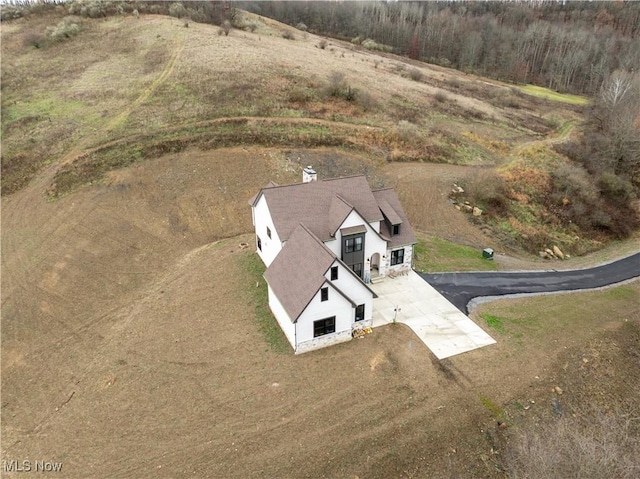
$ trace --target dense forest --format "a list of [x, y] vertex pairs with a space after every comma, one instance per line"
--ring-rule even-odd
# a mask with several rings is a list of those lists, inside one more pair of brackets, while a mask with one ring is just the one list
[[640, 67], [640, 2], [473, 2], [461, 1], [427, 2], [396, 2], [370, 1], [364, 2], [271, 1], [267, 2], [235, 2], [235, 6], [293, 25], [306, 27], [310, 32], [357, 41], [369, 39], [392, 48], [396, 52], [416, 59], [472, 72], [502, 80], [536, 84], [560, 91], [592, 95], [597, 92], [605, 79], [616, 70], [637, 71]]

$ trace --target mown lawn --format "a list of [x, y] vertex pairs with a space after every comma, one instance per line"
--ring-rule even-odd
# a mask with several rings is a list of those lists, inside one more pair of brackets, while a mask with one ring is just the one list
[[473, 247], [457, 244], [440, 238], [423, 236], [418, 238], [419, 240], [414, 249], [414, 270], [421, 272], [476, 271], [493, 271], [498, 269], [494, 261], [482, 258], [482, 250]]

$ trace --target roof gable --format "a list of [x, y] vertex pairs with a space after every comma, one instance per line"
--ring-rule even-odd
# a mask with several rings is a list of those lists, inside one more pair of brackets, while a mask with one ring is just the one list
[[305, 225], [299, 224], [283, 248], [265, 272], [264, 277], [291, 319], [294, 323], [321, 287], [326, 281], [325, 274], [335, 260], [335, 256]]
[[386, 221], [380, 222], [380, 235], [388, 239], [390, 247], [413, 244], [417, 243], [416, 237], [403, 209], [400, 201], [395, 191], [391, 188], [386, 189], [374, 190], [372, 193], [382, 210], [383, 204], [385, 209], [390, 208], [396, 216], [395, 221], [400, 221], [400, 223], [391, 223], [394, 224], [401, 224], [398, 235], [392, 235]]
[[381, 221], [383, 217], [377, 202], [364, 175], [339, 178], [281, 186], [271, 186], [263, 189], [254, 199], [253, 206], [261, 194], [265, 196], [275, 226], [281, 239], [285, 241], [290, 237], [299, 224], [303, 223], [315, 235], [322, 240], [330, 240], [337, 229], [352, 209], [356, 209], [367, 222]]

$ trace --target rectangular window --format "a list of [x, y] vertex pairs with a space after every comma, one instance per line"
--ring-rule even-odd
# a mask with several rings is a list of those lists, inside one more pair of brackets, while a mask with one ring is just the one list
[[392, 235], [394, 235], [394, 236], [399, 234], [400, 226], [401, 225], [397, 224], [392, 226]]
[[404, 249], [398, 249], [400, 250], [395, 250], [391, 252], [391, 265], [394, 266], [392, 265], [402, 264], [404, 261]]
[[333, 266], [331, 269], [331, 280], [334, 281], [338, 279], [338, 266]]
[[357, 276], [362, 277], [362, 263], [357, 263], [355, 264], [351, 265], [352, 269]]
[[257, 240], [257, 246], [260, 251], [262, 251], [262, 249], [261, 240], [259, 236], [256, 236]]
[[364, 320], [365, 316], [365, 306], [366, 305], [362, 304], [356, 307], [355, 314], [355, 321], [360, 321]]
[[328, 300], [328, 287], [325, 287], [321, 289], [321, 301], [323, 301], [323, 302]]
[[359, 237], [345, 239], [345, 253], [352, 253], [356, 251], [362, 251], [363, 239], [360, 235]]
[[345, 253], [353, 253], [354, 249], [354, 239], [346, 239], [345, 242]]
[[314, 322], [314, 338], [335, 332], [335, 316], [320, 320]]
[[271, 237], [271, 231], [269, 227], [268, 228], [268, 225], [266, 229], [268, 238], [271, 239], [272, 235]]

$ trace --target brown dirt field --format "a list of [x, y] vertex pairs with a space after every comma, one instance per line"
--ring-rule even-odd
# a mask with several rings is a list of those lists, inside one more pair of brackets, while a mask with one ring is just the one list
[[[99, 121], [74, 127], [74, 136], [56, 150], [56, 161], [42, 169], [28, 185], [2, 198], [2, 460], [63, 461], [63, 477], [289, 477], [294, 478], [503, 477], [495, 451], [500, 447], [500, 432], [484, 398], [501, 405], [521, 396], [543, 397], [548, 386], [532, 378], [554, 376], [559, 355], [605, 332], [616, 331], [617, 320], [560, 332], [554, 342], [541, 337], [525, 349], [506, 341], [440, 363], [403, 325], [381, 328], [364, 339], [300, 356], [274, 352], [259, 332], [251, 291], [255, 281], [242, 266], [248, 252], [237, 247], [242, 240], [252, 244], [249, 198], [270, 179], [283, 184], [298, 180], [302, 165], [313, 164], [323, 175], [366, 173], [374, 186], [395, 185], [417, 230], [475, 246], [489, 239], [448, 203], [446, 192], [464, 168], [452, 165], [394, 164], [339, 150], [235, 148], [212, 151], [188, 150], [109, 173], [104, 180], [51, 202], [45, 196], [58, 167], [103, 138], [93, 127], [172, 122], [184, 112], [157, 118], [126, 106], [152, 102], [164, 79], [189, 70], [182, 62], [197, 48], [208, 50], [215, 61], [222, 52], [231, 69], [239, 43], [257, 71], [270, 60], [266, 53], [291, 55], [280, 67], [285, 71], [300, 65], [317, 75], [343, 68], [376, 95], [390, 87], [372, 73], [373, 64], [340, 42], [320, 65], [307, 55], [314, 36], [288, 43], [279, 38], [240, 33], [201, 44], [177, 22], [151, 17], [140, 20], [167, 39], [160, 47], [175, 54], [162, 56], [140, 79], [140, 85], [123, 88], [112, 107]], [[108, 19], [93, 29], [93, 43], [124, 25], [141, 47], [139, 55], [155, 51], [132, 19]], [[108, 59], [104, 57], [90, 69], [74, 71], [74, 80], [91, 92]], [[393, 73], [394, 86], [416, 102], [427, 88]], [[30, 62], [19, 57], [12, 82]], [[424, 66], [425, 74], [440, 78], [445, 70]], [[192, 23], [188, 32], [210, 33], [208, 27]], [[518, 258], [515, 267], [543, 264]], [[20, 36], [11, 37], [7, 48], [18, 48]], [[109, 100], [106, 92], [94, 104], [100, 106]], [[468, 106], [488, 108], [472, 98]]]
[[255, 287], [242, 268], [241, 240], [251, 243], [249, 209], [246, 200], [268, 181], [297, 181], [301, 167], [310, 162], [329, 174], [368, 173], [375, 184], [395, 184], [402, 195], [422, 187], [430, 215], [415, 214], [417, 228], [428, 234], [452, 231], [458, 241], [482, 241], [482, 233], [455, 212], [442, 193], [463, 167], [444, 165], [380, 165], [368, 159], [338, 151], [240, 148], [206, 152], [188, 151], [110, 173], [107, 180], [53, 202], [46, 201], [47, 174], [17, 194], [3, 198], [2, 259], [2, 458], [63, 461], [64, 477], [321, 477], [502, 477], [491, 449], [500, 447], [494, 419], [481, 398], [501, 404], [521, 395], [536, 375], [554, 368], [557, 351], [598, 334], [599, 327], [519, 351], [507, 342], [440, 362], [403, 326], [382, 328], [364, 339], [300, 356], [274, 353], [257, 330], [249, 288]]

